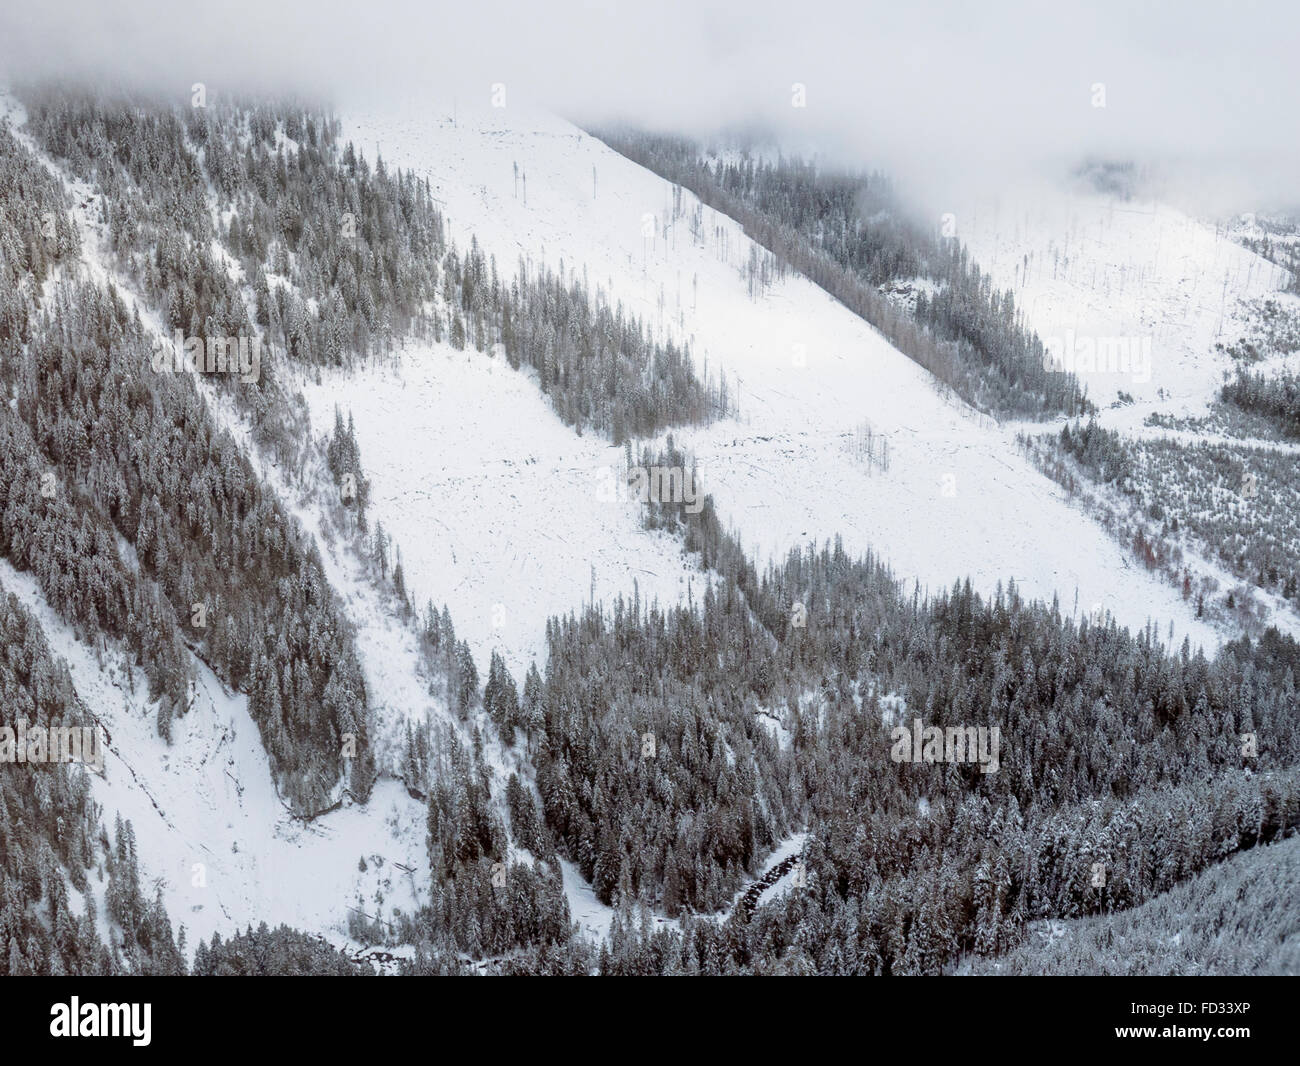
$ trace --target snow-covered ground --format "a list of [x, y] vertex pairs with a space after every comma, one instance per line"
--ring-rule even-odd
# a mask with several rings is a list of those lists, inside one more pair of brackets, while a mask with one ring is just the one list
[[[841, 534], [852, 552], [876, 548], [901, 576], [936, 591], [967, 575], [984, 591], [1013, 577], [1024, 594], [1059, 598], [1064, 611], [1102, 607], [1133, 628], [1155, 618], [1165, 634], [1172, 619], [1176, 639], [1215, 645], [1220, 636], [1196, 618], [1174, 589], [1138, 569], [1098, 524], [1074, 511], [1060, 490], [1031, 467], [1015, 448], [1013, 427], [999, 427], [935, 389], [929, 376], [855, 316], [803, 278], [793, 277], [751, 300], [743, 274], [752, 246], [733, 221], [705, 207], [695, 240], [688, 223], [697, 201], [685, 191], [674, 222], [672, 186], [560, 119], [525, 107], [457, 111], [421, 99], [400, 113], [343, 112], [344, 137], [369, 150], [378, 142], [386, 164], [427, 176], [461, 247], [474, 235], [508, 272], [521, 257], [573, 270], [641, 316], [660, 333], [691, 342], [697, 362], [739, 390], [740, 418], [676, 437], [694, 450], [723, 517], [761, 559], [782, 558], [791, 547]], [[890, 469], [870, 472], [852, 457], [849, 442], [864, 422], [890, 440]], [[533, 528], [501, 525], [488, 510], [473, 516], [498, 538], [492, 553], [513, 557], [537, 549]], [[369, 429], [357, 417], [367, 466], [383, 483], [388, 463], [409, 464], [413, 444], [390, 458], [364, 448]], [[485, 392], [460, 394], [457, 406], [497, 402]], [[572, 593], [557, 598], [555, 609], [566, 610]]]
[[243, 696], [230, 694], [201, 663], [189, 712], [174, 720], [170, 746], [157, 735], [156, 705], [148, 700], [147, 683], [138, 669], [130, 681], [120, 655], [100, 656], [51, 611], [33, 578], [0, 559], [0, 585], [17, 596], [39, 620], [54, 653], [67, 661], [77, 693], [110, 736], [102, 775], [93, 777], [95, 799], [103, 806], [110, 830], [116, 815], [133, 821], [146, 896], [157, 883], [175, 927], [185, 926], [190, 951], [217, 931], [224, 936], [261, 921], [328, 933], [333, 943], [345, 944], [349, 906], [389, 918], [394, 905], [409, 913], [427, 893], [428, 872], [423, 807], [395, 782], [382, 780], [366, 806], [349, 804], [308, 824], [292, 816], [276, 794], [260, 737]]
[[[796, 833], [779, 845], [767, 859], [756, 881], [766, 880], [771, 871], [787, 861], [800, 855], [808, 835], [803, 831]], [[785, 894], [793, 887], [801, 872], [797, 864], [761, 891], [755, 906], [761, 906]]]
[[[369, 153], [378, 140], [385, 162], [428, 174], [460, 246], [474, 233], [509, 277], [519, 257], [579, 271], [663, 334], [691, 342], [698, 361], [739, 389], [740, 418], [676, 436], [695, 451], [722, 516], [762, 560], [840, 533], [851, 551], [877, 550], [903, 576], [936, 590], [967, 574], [985, 591], [1013, 576], [1026, 595], [1059, 596], [1063, 610], [1105, 608], [1128, 626], [1158, 619], [1161, 632], [1213, 644], [1219, 635], [1195, 619], [1176, 591], [1130, 564], [1126, 553], [1017, 453], [1013, 427], [999, 427], [936, 389], [927, 375], [814, 285], [794, 277], [752, 300], [742, 273], [752, 246], [732, 221], [705, 208], [696, 240], [687, 226], [696, 201], [683, 192], [683, 215], [671, 221], [672, 187], [561, 120], [516, 108], [459, 113], [455, 125], [441, 109], [421, 100], [407, 115], [344, 114], [346, 134]], [[422, 344], [386, 364], [303, 384], [316, 434], [332, 428], [335, 403], [353, 414], [372, 493], [372, 516], [395, 538], [416, 603], [446, 604], [484, 673], [490, 649], [502, 650], [518, 681], [530, 660], [543, 664], [545, 619], [638, 588], [643, 601], [703, 596], [705, 577], [681, 558], [676, 541], [640, 530], [635, 504], [603, 499], [594, 472], [618, 465], [620, 451], [562, 425], [528, 375], [491, 356]], [[348, 805], [307, 825], [292, 818], [279, 802], [247, 704], [202, 668], [193, 706], [165, 746], [138, 680], [133, 695], [120, 665], [105, 664], [50, 612], [33, 581], [4, 565], [0, 578], [37, 613], [57, 653], [68, 660], [79, 693], [111, 732], [114, 745], [96, 792], [110, 822], [117, 811], [135, 823], [144, 873], [160, 880], [170, 915], [195, 940], [263, 919], [327, 933], [338, 943], [352, 905], [387, 918], [393, 905], [412, 910], [427, 879], [423, 807], [394, 782], [381, 782], [367, 805]], [[390, 744], [406, 720], [447, 716], [443, 702], [428, 695], [413, 643], [345, 552], [324, 549], [325, 567], [353, 622], [381, 733]], [[1162, 387], [1202, 396], [1208, 373], [1196, 356], [1216, 294], [1206, 277], [1175, 278], [1186, 256], [1207, 254], [1205, 271], [1243, 296], [1266, 284], [1248, 252], [1202, 247], [1189, 222], [1167, 221], [1189, 248], [1154, 263], [1170, 267], [1169, 301], [1188, 288], [1197, 311], [1181, 334], [1176, 303], [1161, 304], [1177, 358], [1154, 363]], [[609, 913], [567, 865], [564, 879], [575, 918], [593, 933], [606, 931]], [[88, 273], [130, 291], [103, 260], [94, 207], [77, 207]], [[890, 442], [890, 468], [869, 470], [853, 455], [852, 436], [866, 423]], [[297, 498], [285, 471], [267, 475], [314, 536], [322, 533], [318, 514]], [[246, 442], [235, 413], [208, 391], [222, 421]], [[490, 747], [489, 758], [500, 775], [516, 756]], [[1072, 258], [1073, 288], [1083, 292], [1091, 283]], [[1121, 264], [1147, 251], [1134, 237]]]
[[[1107, 407], [1121, 390], [1138, 401], [1124, 416], [1130, 423], [1156, 408], [1175, 415], [1199, 414], [1215, 392], [1230, 360], [1214, 346], [1236, 342], [1249, 326], [1248, 301], [1272, 294], [1288, 282], [1289, 273], [1238, 244], [1229, 228], [1202, 221], [1166, 204], [1136, 199], [1129, 201], [1059, 183], [1026, 183], [994, 197], [974, 201], [956, 212], [958, 236], [1000, 288], [1012, 288], [1028, 322], [1042, 338], [1073, 342], [1074, 368], [1098, 406]], [[1149, 367], [1121, 364], [1114, 340], [1135, 339], [1149, 355]], [[1099, 358], [1107, 344], [1118, 355], [1114, 363]], [[1095, 368], [1082, 358], [1091, 342]]]
[[[975, 200], [958, 214], [958, 234], [998, 286], [1012, 289], [1029, 325], [1067, 361], [1087, 386], [1103, 425], [1132, 437], [1257, 447], [1274, 451], [1295, 451], [1295, 444], [1268, 439], [1227, 439], [1220, 433], [1168, 429], [1145, 422], [1154, 412], [1177, 419], [1205, 417], [1235, 364], [1224, 348], [1261, 335], [1260, 307], [1267, 299], [1285, 316], [1300, 315], [1300, 298], [1281, 291], [1291, 274], [1239, 244], [1245, 226], [1201, 220], [1167, 204], [1136, 198], [1128, 200], [1066, 184], [1027, 183], [991, 198]], [[1228, 588], [1238, 583], [1214, 557], [1213, 546], [1183, 537], [1188, 568]], [[1269, 621], [1292, 633], [1300, 632], [1300, 618], [1285, 600], [1257, 589], [1255, 596]], [[1122, 513], [1129, 504], [1106, 486], [1093, 486], [1083, 493]], [[1266, 374], [1294, 368], [1296, 358], [1274, 353], [1251, 369]]]
[[624, 453], [596, 435], [579, 436], [561, 422], [528, 374], [511, 369], [506, 359], [429, 343], [409, 348], [393, 362], [350, 373], [322, 373], [321, 384], [302, 383], [317, 434], [333, 429], [335, 405], [353, 416], [364, 468], [371, 483], [370, 523], [381, 523], [400, 549], [406, 584], [420, 610], [430, 597], [438, 608], [447, 603], [459, 638], [467, 640], [484, 677], [491, 650], [500, 650], [518, 684], [532, 661], [545, 667], [545, 622], [552, 616], [580, 610], [593, 596], [607, 604], [620, 594], [630, 598], [635, 584], [643, 602], [673, 603], [703, 594], [710, 577], [686, 561], [675, 538], [642, 529], [636, 501], [616, 499], [612, 486]]
[[[490, 651], [501, 650], [520, 684], [528, 664], [545, 661], [545, 619], [589, 601], [631, 593], [636, 582], [645, 600], [702, 595], [709, 576], [685, 564], [675, 539], [641, 530], [634, 504], [613, 500], [607, 491], [622, 453], [594, 437], [580, 438], [563, 426], [530, 380], [503, 361], [473, 360], [447, 346], [429, 346], [348, 378], [326, 375], [320, 387], [303, 378], [317, 436], [333, 429], [334, 403], [355, 413], [366, 468], [374, 466], [373, 513], [401, 548], [412, 598], [449, 604], [460, 637], [468, 641], [484, 676]], [[227, 693], [212, 673], [197, 663], [201, 681], [193, 710], [175, 724], [172, 750], [155, 733], [154, 714], [138, 687], [120, 718], [96, 709], [114, 736], [131, 723], [95, 792], [110, 822], [117, 813], [134, 822], [144, 876], [160, 883], [172, 922], [188, 929], [189, 944], [263, 921], [323, 933], [334, 944], [353, 947], [345, 933], [352, 910], [387, 921], [396, 907], [409, 914], [429, 895], [424, 806], [393, 779], [380, 780], [367, 804], [348, 803], [307, 825], [293, 818], [278, 799], [245, 696]], [[429, 680], [414, 637], [347, 547], [326, 534], [319, 501], [297, 471], [284, 471], [258, 452], [249, 426], [228, 397], [198, 374], [194, 384], [282, 502], [320, 546], [324, 570], [352, 625], [369, 696], [376, 758], [382, 771], [399, 768], [406, 723], [437, 722], [469, 738]], [[112, 265], [93, 187], [73, 179], [22, 133], [23, 107], [0, 90], [0, 106], [28, 147], [75, 194], [72, 216], [83, 241], [78, 270], [99, 285], [114, 284], [156, 336], [171, 341], [153, 309]], [[1, 573], [42, 620], [56, 653], [69, 661], [78, 692], [91, 707], [109, 706], [126, 681], [100, 666], [48, 609], [35, 583], [9, 569]], [[574, 918], [595, 936], [608, 933], [608, 911], [571, 867], [564, 879]], [[519, 755], [490, 737], [483, 749], [504, 821], [504, 781], [521, 766]], [[530, 550], [509, 552], [506, 528], [527, 530]], [[242, 746], [224, 763], [209, 754], [237, 734]], [[113, 772], [113, 758], [129, 758], [132, 772]]]
[[591, 885], [583, 879], [576, 866], [564, 859], [560, 861], [564, 887], [570, 910], [571, 921], [578, 924], [583, 935], [594, 940], [604, 939], [609, 934], [610, 924], [615, 914], [614, 909], [600, 901]]

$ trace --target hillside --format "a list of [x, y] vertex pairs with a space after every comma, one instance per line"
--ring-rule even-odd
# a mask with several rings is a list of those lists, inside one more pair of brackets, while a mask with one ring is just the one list
[[1166, 975], [1191, 976], [1256, 975], [1295, 975], [1300, 972], [1300, 918], [1297, 914], [1295, 886], [1300, 879], [1300, 840], [1294, 839], [1238, 855], [1133, 910], [1102, 917], [1061, 921], [1045, 920], [1032, 928], [1021, 946], [1005, 955], [958, 966], [955, 972], [967, 975], [1028, 975], [1087, 974], [1106, 976]]
[[[57, 704], [84, 708], [110, 740], [103, 769], [81, 770], [67, 802], [93, 838], [87, 795], [126, 829], [33, 876], [24, 858], [6, 903], [22, 972], [102, 963], [102, 952], [50, 951], [61, 904], [44, 918], [45, 883], [80, 883], [99, 849], [132, 887], [157, 886], [147, 921], [103, 925], [129, 970], [293, 967], [439, 973], [937, 973], [965, 956], [1001, 957], [1034, 923], [1147, 906], [1240, 850], [1273, 855], [1300, 824], [1293, 626], [1285, 602], [1247, 627], [1140, 560], [1014, 424], [979, 411], [855, 312], [745, 236], [742, 226], [557, 117], [527, 108], [367, 113], [264, 100], [213, 105], [45, 87], [2, 96], [3, 294], [3, 582], [67, 672]], [[58, 828], [30, 789], [14, 790], [24, 854], [58, 854]], [[992, 757], [920, 756], [921, 719], [942, 732], [1004, 737]], [[1253, 252], [1206, 244], [1192, 223], [1159, 213], [1199, 257], [1237, 257], [1236, 285], [1255, 284]], [[628, 487], [647, 469], [701, 475], [688, 499], [638, 498]], [[1109, 470], [1120, 444], [1094, 433], [1059, 438], [1080, 467]], [[213, 341], [261, 356], [237, 375], [212, 365]], [[894, 729], [915, 719], [919, 767], [899, 758]], [[1207, 311], [1175, 347], [1197, 367]], [[1142, 483], [1145, 505], [1179, 506], [1178, 497]], [[16, 679], [43, 714], [43, 680]], [[184, 364], [185, 351], [206, 345], [210, 365]], [[1268, 553], [1271, 523], [1248, 550]], [[1174, 302], [1178, 280], [1151, 286]]]
[[[750, 261], [761, 253], [730, 219], [701, 207], [697, 238], [691, 235], [695, 198], [624, 159], [566, 122], [522, 107], [477, 111], [461, 106], [454, 121], [433, 101], [399, 114], [344, 114], [344, 132], [359, 144], [381, 143], [388, 163], [428, 176], [455, 238], [466, 244], [471, 234], [503, 264], [519, 259], [556, 266], [561, 262], [645, 318], [661, 335], [689, 342], [700, 365], [732, 382], [740, 417], [673, 434], [693, 454], [724, 519], [762, 561], [783, 558], [789, 549], [839, 533], [852, 551], [881, 550], [899, 574], [933, 590], [949, 586], [956, 574], [969, 575], [985, 592], [1012, 578], [1027, 595], [1058, 598], [1065, 612], [1108, 612], [1124, 625], [1140, 628], [1152, 620], [1165, 637], [1216, 647], [1222, 636], [1196, 617], [1173, 588], [1133, 566], [1101, 527], [1071, 508], [1065, 494], [1018, 453], [1013, 430], [999, 427], [936, 388], [931, 377], [813, 284], [793, 275], [754, 290], [747, 280]], [[888, 442], [889, 470], [872, 469], [857, 453], [856, 439], [868, 429]], [[333, 409], [328, 397], [313, 406], [318, 428]], [[477, 597], [462, 613], [482, 614], [484, 600]], [[363, 440], [374, 431], [368, 418], [357, 426]], [[652, 236], [643, 236], [643, 218], [653, 216]], [[417, 585], [426, 572], [416, 560]], [[377, 433], [369, 454], [383, 446]], [[569, 593], [569, 608], [584, 600]], [[515, 163], [521, 175], [516, 198]]]

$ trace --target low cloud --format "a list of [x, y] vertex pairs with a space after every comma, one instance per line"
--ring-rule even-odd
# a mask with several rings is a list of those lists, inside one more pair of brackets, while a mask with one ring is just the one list
[[[981, 3], [808, 3], [586, 2], [431, 4], [390, 0], [360, 5], [332, 0], [179, 4], [166, 0], [52, 1], [9, 8], [0, 18], [0, 61], [9, 77], [112, 77], [187, 97], [194, 81], [209, 89], [291, 90], [325, 95], [340, 105], [389, 97], [487, 99], [492, 83], [506, 83], [514, 100], [534, 101], [583, 122], [622, 120], [701, 135], [740, 125], [770, 129], [784, 144], [838, 162], [887, 168], [904, 179], [938, 190], [953, 182], [1000, 181], [1034, 168], [1062, 168], [1086, 156], [1130, 160], [1247, 206], [1277, 206], [1300, 200], [1300, 151], [1293, 134], [1300, 92], [1292, 51], [1300, 30], [1300, 10], [1286, 3]], [[806, 107], [792, 107], [796, 83], [804, 87]]]

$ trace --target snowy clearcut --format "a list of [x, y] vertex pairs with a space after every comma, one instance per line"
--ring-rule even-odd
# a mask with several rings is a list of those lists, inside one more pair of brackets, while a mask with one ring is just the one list
[[[1142, 417], [1157, 407], [1176, 414], [1200, 414], [1219, 386], [1227, 362], [1215, 343], [1235, 341], [1249, 323], [1247, 302], [1274, 294], [1290, 280], [1288, 272], [1236, 243], [1225, 226], [1206, 223], [1171, 205], [1137, 196], [1129, 200], [1076, 185], [1024, 182], [957, 211], [957, 234], [999, 286], [1011, 289], [1030, 324], [1042, 338], [1093, 342], [1093, 360], [1072, 366], [1096, 405], [1105, 409], [1122, 391], [1134, 399], [1124, 416], [1125, 428], [1140, 425]], [[1120, 358], [1121, 341], [1138, 342], [1150, 352], [1150, 376], [1125, 367]]]
[[[345, 139], [382, 149], [384, 162], [428, 177], [460, 247], [474, 237], [507, 271], [520, 259], [576, 272], [666, 336], [690, 343], [698, 367], [724, 374], [738, 396], [740, 418], [673, 434], [699, 461], [705, 486], [760, 565], [797, 547], [841, 535], [850, 552], [878, 551], [899, 576], [935, 591], [966, 575], [984, 592], [1013, 579], [1024, 596], [1059, 599], [1063, 613], [1108, 610], [1120, 624], [1139, 629], [1154, 620], [1163, 635], [1214, 648], [1222, 636], [1192, 612], [1175, 589], [1137, 566], [1103, 529], [1070, 506], [1060, 488], [1035, 470], [1015, 447], [1015, 425], [1000, 426], [936, 387], [932, 377], [805, 278], [793, 275], [751, 300], [743, 274], [753, 245], [731, 219], [705, 207], [701, 240], [693, 241], [686, 221], [697, 201], [683, 191], [681, 215], [672, 219], [673, 187], [556, 116], [517, 105], [479, 110], [423, 100], [400, 112], [342, 112]], [[357, 430], [381, 499], [391, 498], [408, 475], [388, 471], [409, 461], [378, 451], [400, 433], [357, 410]], [[589, 574], [558, 582], [558, 597], [537, 615], [508, 614], [511, 624], [540, 631], [547, 615], [574, 608], [587, 598]], [[868, 469], [852, 457], [852, 439], [865, 422], [890, 441], [890, 470]], [[451, 584], [415, 558], [412, 537], [394, 525], [417, 594]], [[470, 599], [447, 598], [455, 618], [485, 617], [491, 608], [472, 587]], [[507, 527], [507, 560], [536, 543], [533, 528]], [[341, 390], [313, 404], [318, 432], [325, 430]], [[350, 381], [350, 403], [370, 407], [361, 379]], [[457, 532], [483, 517], [466, 509], [455, 517]], [[474, 394], [457, 394], [458, 408], [472, 408]], [[527, 183], [515, 196], [514, 163]], [[630, 558], [625, 590], [639, 568]], [[656, 236], [644, 237], [647, 215]], [[382, 503], [375, 513], [389, 527]]]

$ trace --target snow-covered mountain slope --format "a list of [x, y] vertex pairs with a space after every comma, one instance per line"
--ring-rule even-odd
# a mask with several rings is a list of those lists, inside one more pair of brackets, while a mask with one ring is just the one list
[[[1071, 509], [1063, 494], [1018, 454], [1013, 435], [935, 389], [931, 377], [889, 345], [879, 334], [803, 278], [791, 277], [751, 299], [744, 274], [754, 248], [733, 221], [704, 207], [694, 240], [689, 223], [697, 202], [683, 191], [675, 214], [673, 187], [562, 120], [517, 106], [475, 112], [421, 100], [402, 113], [343, 112], [344, 136], [369, 151], [378, 143], [386, 162], [428, 177], [462, 247], [472, 233], [508, 275], [521, 257], [576, 271], [666, 335], [691, 342], [697, 363], [739, 389], [740, 419], [676, 436], [696, 453], [722, 516], [762, 558], [782, 557], [791, 547], [841, 534], [851, 551], [878, 550], [900, 575], [935, 590], [967, 575], [984, 591], [1012, 577], [1028, 596], [1059, 597], [1063, 611], [1107, 609], [1123, 624], [1139, 628], [1151, 619], [1196, 643], [1217, 644], [1217, 634], [1196, 618], [1174, 589], [1136, 568], [1100, 526]], [[890, 440], [890, 469], [869, 472], [852, 455], [853, 435], [866, 424]], [[538, 540], [534, 528], [505, 528], [486, 510], [478, 518], [493, 527], [500, 553], [527, 557]], [[410, 477], [387, 468], [410, 460], [364, 450], [382, 497], [394, 498], [384, 483]], [[555, 598], [553, 610], [566, 610], [576, 602], [571, 591]], [[362, 443], [379, 432], [357, 416]], [[461, 395], [460, 404], [493, 403], [488, 395]]]
[[110, 827], [116, 814], [133, 821], [144, 882], [159, 886], [174, 926], [185, 926], [190, 950], [217, 931], [223, 935], [261, 921], [329, 933], [336, 944], [345, 941], [349, 906], [362, 906], [375, 915], [379, 893], [385, 917], [395, 905], [409, 913], [427, 890], [428, 871], [422, 806], [394, 781], [381, 781], [366, 806], [347, 806], [307, 824], [291, 815], [276, 793], [260, 738], [243, 696], [230, 694], [201, 663], [189, 711], [174, 721], [171, 746], [157, 736], [156, 704], [150, 703], [143, 674], [136, 669], [130, 678], [120, 656], [87, 646], [49, 608], [34, 579], [0, 560], [0, 581], [39, 619], [52, 649], [67, 662], [77, 693], [110, 737], [102, 776], [94, 777], [94, 791]]
[[989, 958], [967, 957], [953, 968], [957, 975], [991, 974], [1049, 976], [1066, 973], [1132, 977], [1139, 976], [1299, 975], [1300, 971], [1300, 897], [1294, 890], [1300, 875], [1300, 838], [1294, 837], [1237, 853], [1135, 908], [1082, 918], [1050, 919], [1032, 923], [1024, 940], [1005, 955]]
[[318, 434], [333, 428], [335, 404], [353, 416], [364, 466], [371, 481], [371, 522], [380, 522], [400, 549], [405, 579], [418, 608], [430, 597], [438, 607], [448, 604], [459, 638], [466, 640], [483, 670], [493, 649], [502, 653], [514, 677], [521, 681], [530, 663], [544, 664], [546, 619], [580, 609], [594, 594], [597, 602], [633, 594], [634, 582], [644, 602], [675, 603], [703, 593], [710, 577], [683, 559], [679, 543], [666, 534], [643, 530], [635, 502], [616, 499], [611, 487], [624, 453], [597, 436], [579, 436], [562, 423], [527, 374], [511, 369], [505, 359], [431, 343], [407, 348], [390, 365], [374, 366], [349, 374], [322, 374], [320, 386], [308, 380], [302, 386]]
[[[556, 118], [512, 109], [449, 118], [348, 116], [348, 134], [367, 151], [377, 140], [385, 161], [429, 174], [461, 246], [475, 234], [508, 278], [520, 256], [577, 271], [667, 336], [692, 342], [698, 363], [739, 391], [740, 417], [675, 436], [696, 452], [722, 515], [761, 559], [782, 556], [790, 547], [841, 534], [852, 551], [877, 550], [904, 576], [936, 589], [968, 574], [985, 590], [1011, 577], [1030, 596], [1059, 596], [1064, 611], [1104, 609], [1132, 627], [1157, 618], [1162, 636], [1217, 642], [1173, 590], [1134, 566], [1101, 528], [1083, 516], [1015, 450], [1014, 429], [997, 426], [936, 389], [928, 375], [816, 287], [796, 276], [752, 297], [744, 273], [754, 249], [732, 221], [704, 208], [694, 239], [688, 221], [696, 205], [685, 193], [675, 214], [671, 186]], [[490, 650], [501, 650], [517, 679], [530, 661], [543, 662], [546, 619], [619, 594], [670, 601], [702, 596], [708, 578], [682, 557], [676, 540], [640, 529], [636, 504], [608, 499], [601, 491], [623, 454], [598, 437], [578, 435], [560, 423], [530, 378], [497, 357], [428, 343], [410, 346], [389, 363], [301, 380], [316, 434], [332, 429], [335, 404], [352, 412], [372, 490], [372, 514], [399, 544], [413, 599], [445, 603], [483, 671]], [[113, 754], [95, 793], [107, 810], [134, 820], [144, 872], [159, 881], [172, 918], [196, 939], [265, 919], [341, 937], [352, 906], [386, 917], [393, 905], [412, 911], [427, 880], [423, 806], [392, 781], [382, 781], [367, 804], [349, 804], [305, 825], [280, 804], [244, 697], [229, 693], [201, 666], [192, 710], [177, 721], [171, 747], [159, 740], [146, 694], [54, 617], [33, 581], [6, 568], [1, 576], [39, 616], [55, 649], [68, 660], [79, 692], [113, 736]], [[412, 639], [345, 548], [322, 543], [326, 572], [353, 623], [385, 761], [408, 721], [440, 720], [457, 729], [442, 699], [431, 695]], [[160, 334], [157, 318], [108, 263], [90, 189], [79, 185], [75, 214], [83, 239], [83, 270], [99, 283], [113, 282]], [[253, 460], [318, 542], [326, 540], [317, 500], [300, 492], [295, 476]], [[564, 879], [577, 920], [599, 932], [609, 915], [567, 865]], [[865, 467], [854, 445], [865, 425], [890, 443], [888, 469]], [[200, 382], [219, 419], [252, 454], [249, 434], [229, 402]], [[490, 742], [487, 756], [499, 783], [519, 758]]]
[[[424, 805], [392, 779], [381, 779], [366, 805], [349, 802], [309, 823], [293, 817], [277, 795], [257, 728], [242, 694], [229, 692], [203, 663], [193, 660], [198, 680], [188, 713], [174, 720], [171, 746], [159, 737], [142, 672], [129, 679], [118, 654], [89, 647], [50, 609], [35, 580], [0, 559], [0, 580], [38, 617], [54, 652], [67, 661], [79, 696], [112, 737], [104, 773], [94, 779], [94, 792], [109, 825], [118, 814], [134, 823], [143, 877], [159, 886], [174, 926], [185, 926], [191, 953], [199, 941], [264, 921], [321, 933], [337, 944], [344, 944], [352, 907], [388, 919], [394, 906], [409, 914], [427, 893], [428, 873]], [[450, 720], [444, 701], [429, 696], [411, 634], [398, 623], [355, 562], [338, 547], [322, 543], [322, 557], [332, 586], [348, 606], [375, 718], [377, 758], [384, 767], [393, 763], [406, 721]], [[111, 264], [94, 190], [70, 177], [21, 131], [26, 113], [11, 95], [0, 90], [0, 119], [7, 118], [24, 145], [75, 194], [72, 215], [83, 242], [78, 272], [99, 285], [113, 284], [155, 334], [166, 336], [156, 313]], [[308, 531], [323, 543], [319, 513], [301, 503], [281, 472], [260, 461], [233, 405], [200, 376], [194, 380], [220, 423], [229, 429]]]
[[[1289, 273], [1236, 243], [1227, 228], [1203, 222], [1167, 204], [1146, 200], [1123, 201], [1116, 196], [1047, 182], [1026, 184], [956, 210], [957, 234], [999, 287], [1012, 289], [1029, 323], [1043, 339], [1058, 339], [1074, 358], [1070, 363], [1099, 407], [1107, 407], [1121, 390], [1138, 402], [1124, 413], [1125, 425], [1138, 424], [1156, 406], [1175, 415], [1200, 413], [1215, 392], [1230, 361], [1215, 345], [1236, 342], [1249, 323], [1247, 302], [1268, 296], [1289, 282]], [[1140, 343], [1144, 359], [1121, 363], [1115, 343], [1119, 338]], [[1116, 359], [1101, 358], [1103, 348], [1116, 351]], [[1085, 358], [1089, 342], [1093, 348], [1091, 363]]]

